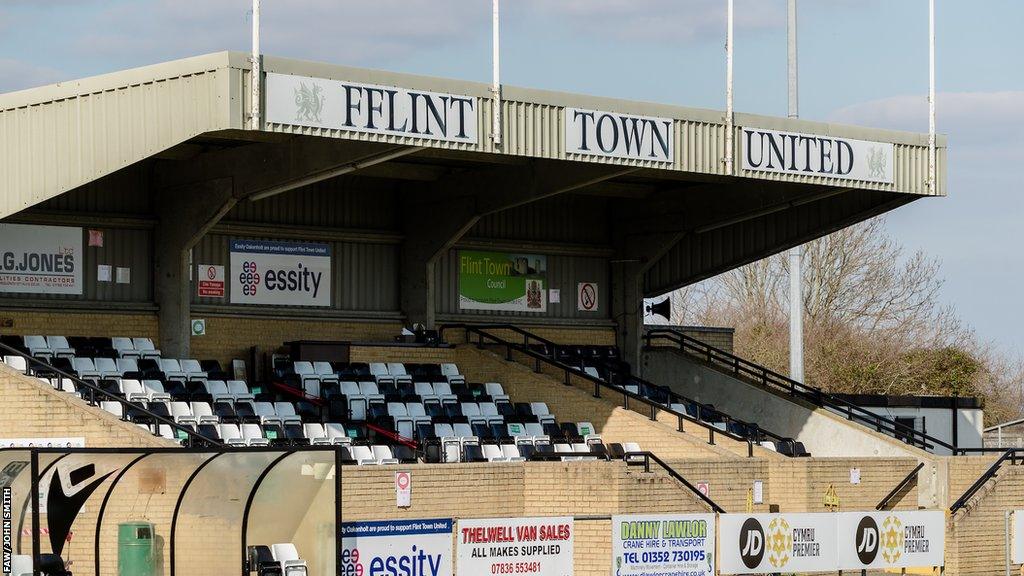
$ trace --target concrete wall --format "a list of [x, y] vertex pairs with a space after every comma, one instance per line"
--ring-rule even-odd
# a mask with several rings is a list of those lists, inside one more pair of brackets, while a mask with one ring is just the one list
[[652, 382], [670, 387], [678, 393], [704, 403], [711, 404], [734, 417], [758, 424], [774, 433], [801, 441], [812, 455], [835, 457], [924, 457], [925, 453], [886, 436], [875, 433], [862, 426], [849, 423], [844, 419], [821, 409], [812, 409], [692, 361], [674, 350], [646, 350], [644, 354], [645, 375]]
[[[891, 419], [910, 417], [915, 419], [915, 429], [952, 445], [963, 448], [977, 448], [982, 446], [983, 424], [984, 414], [982, 409], [957, 409], [957, 443], [953, 443], [952, 414], [950, 409], [936, 408], [890, 407], [864, 407], [868, 411]], [[935, 447], [934, 454], [950, 455], [953, 451], [940, 447]]]

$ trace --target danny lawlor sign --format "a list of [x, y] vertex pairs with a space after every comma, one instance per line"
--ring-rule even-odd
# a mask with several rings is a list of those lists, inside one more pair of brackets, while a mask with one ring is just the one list
[[477, 113], [479, 101], [474, 97], [408, 89], [404, 88], [280, 74], [268, 73], [266, 80], [266, 120], [270, 123], [400, 136], [451, 142], [474, 143], [478, 141]]
[[567, 153], [671, 163], [674, 158], [674, 124], [673, 119], [622, 114], [611, 112], [573, 108], [565, 108], [564, 136]]
[[894, 144], [744, 127], [742, 131], [742, 166], [743, 170], [824, 177], [891, 184], [893, 180]]

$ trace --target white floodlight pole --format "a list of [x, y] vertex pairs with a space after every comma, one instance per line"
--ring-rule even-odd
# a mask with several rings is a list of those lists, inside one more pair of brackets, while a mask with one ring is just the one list
[[262, 72], [261, 69], [260, 46], [260, 0], [252, 0], [252, 44], [251, 67], [251, 106], [250, 127], [254, 130], [259, 130], [261, 126], [260, 121], [260, 88]]
[[936, 92], [935, 55], [935, 0], [929, 0], [929, 190], [931, 194], [937, 194], [936, 157]]
[[500, 72], [500, 48], [499, 35], [500, 31], [499, 18], [499, 10], [500, 0], [493, 0], [492, 31], [492, 87], [491, 89], [493, 97], [492, 122], [492, 138], [494, 145], [500, 146], [502, 134], [501, 119], [502, 104], [501, 95]]
[[[802, 249], [800, 245], [790, 249], [789, 255], [790, 259], [790, 377], [799, 382], [804, 382], [803, 315], [802, 284]], [[797, 13], [796, 0], [788, 0], [788, 24], [787, 29], [788, 51], [788, 118], [797, 118], [799, 114], [798, 99], [797, 31]]]
[[733, 96], [733, 70], [734, 0], [727, 0], [727, 26], [726, 49], [726, 114], [725, 155], [726, 173], [731, 177], [734, 173], [733, 169], [734, 157], [733, 151], [734, 129]]

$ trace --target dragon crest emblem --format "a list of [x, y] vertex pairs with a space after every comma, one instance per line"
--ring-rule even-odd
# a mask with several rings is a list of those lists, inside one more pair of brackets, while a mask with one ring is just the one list
[[299, 87], [294, 89], [294, 93], [296, 108], [296, 121], [321, 122], [321, 113], [323, 109], [325, 98], [322, 87], [318, 84], [312, 84], [308, 85], [303, 81]]
[[885, 179], [886, 176], [887, 162], [883, 149], [876, 147], [872, 147], [869, 152], [868, 159], [868, 176], [874, 178]]

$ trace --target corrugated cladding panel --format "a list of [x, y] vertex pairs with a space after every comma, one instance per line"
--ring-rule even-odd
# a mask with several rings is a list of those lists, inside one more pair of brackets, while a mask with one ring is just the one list
[[340, 177], [317, 183], [258, 201], [240, 201], [224, 219], [228, 221], [322, 227], [385, 230], [395, 230], [399, 228], [401, 215], [394, 190], [395, 185], [383, 179]]
[[[398, 268], [399, 264], [399, 246], [394, 244], [382, 244], [343, 242], [330, 242], [332, 253], [332, 309], [342, 311], [375, 312], [394, 312], [399, 310]], [[207, 234], [192, 251], [192, 273], [194, 278], [197, 265], [221, 265], [225, 267], [226, 293], [224, 298], [201, 298], [197, 296], [195, 286], [191, 289], [193, 303], [225, 305], [230, 304], [230, 280], [232, 276], [229, 248], [231, 240], [237, 237], [221, 234]], [[258, 309], [262, 306], [239, 305], [239, 309]]]
[[[92, 229], [103, 231], [104, 241], [102, 247], [88, 247], [87, 229], [82, 229], [84, 258], [83, 267], [83, 295], [50, 294], [24, 294], [6, 293], [0, 294], [0, 302], [7, 300], [88, 301], [97, 301], [131, 303], [147, 303], [152, 301], [152, 231], [143, 229], [122, 229], [97, 226]], [[97, 282], [98, 265], [111, 265], [111, 282]], [[118, 267], [130, 269], [130, 282], [126, 284], [116, 283], [116, 271]]]
[[503, 239], [514, 239], [528, 241], [591, 244], [605, 244], [609, 243], [608, 208], [608, 199], [603, 197], [566, 194], [489, 215], [481, 219], [466, 235], [470, 238]]
[[146, 158], [202, 133], [228, 127], [228, 68], [168, 78], [156, 78], [137, 84], [123, 85], [34, 104], [0, 110], [0, 188], [6, 192], [0, 196], [0, 219]]
[[147, 165], [137, 164], [104, 177], [49, 200], [40, 205], [41, 209], [96, 213], [137, 215], [148, 215], [152, 213], [152, 196], [149, 191]]
[[[546, 313], [510, 312], [500, 312], [473, 310], [460, 310], [458, 288], [459, 266], [458, 249], [452, 249], [438, 261], [435, 276], [437, 287], [435, 305], [438, 314], [493, 317], [498, 316], [513, 318], [590, 319], [606, 319], [609, 315], [609, 273], [607, 260], [603, 258], [575, 256], [547, 255], [547, 289], [559, 289], [561, 294], [560, 303], [556, 304], [549, 303]], [[578, 282], [596, 282], [599, 288], [598, 295], [599, 306], [597, 312], [578, 312], [575, 297]]]

